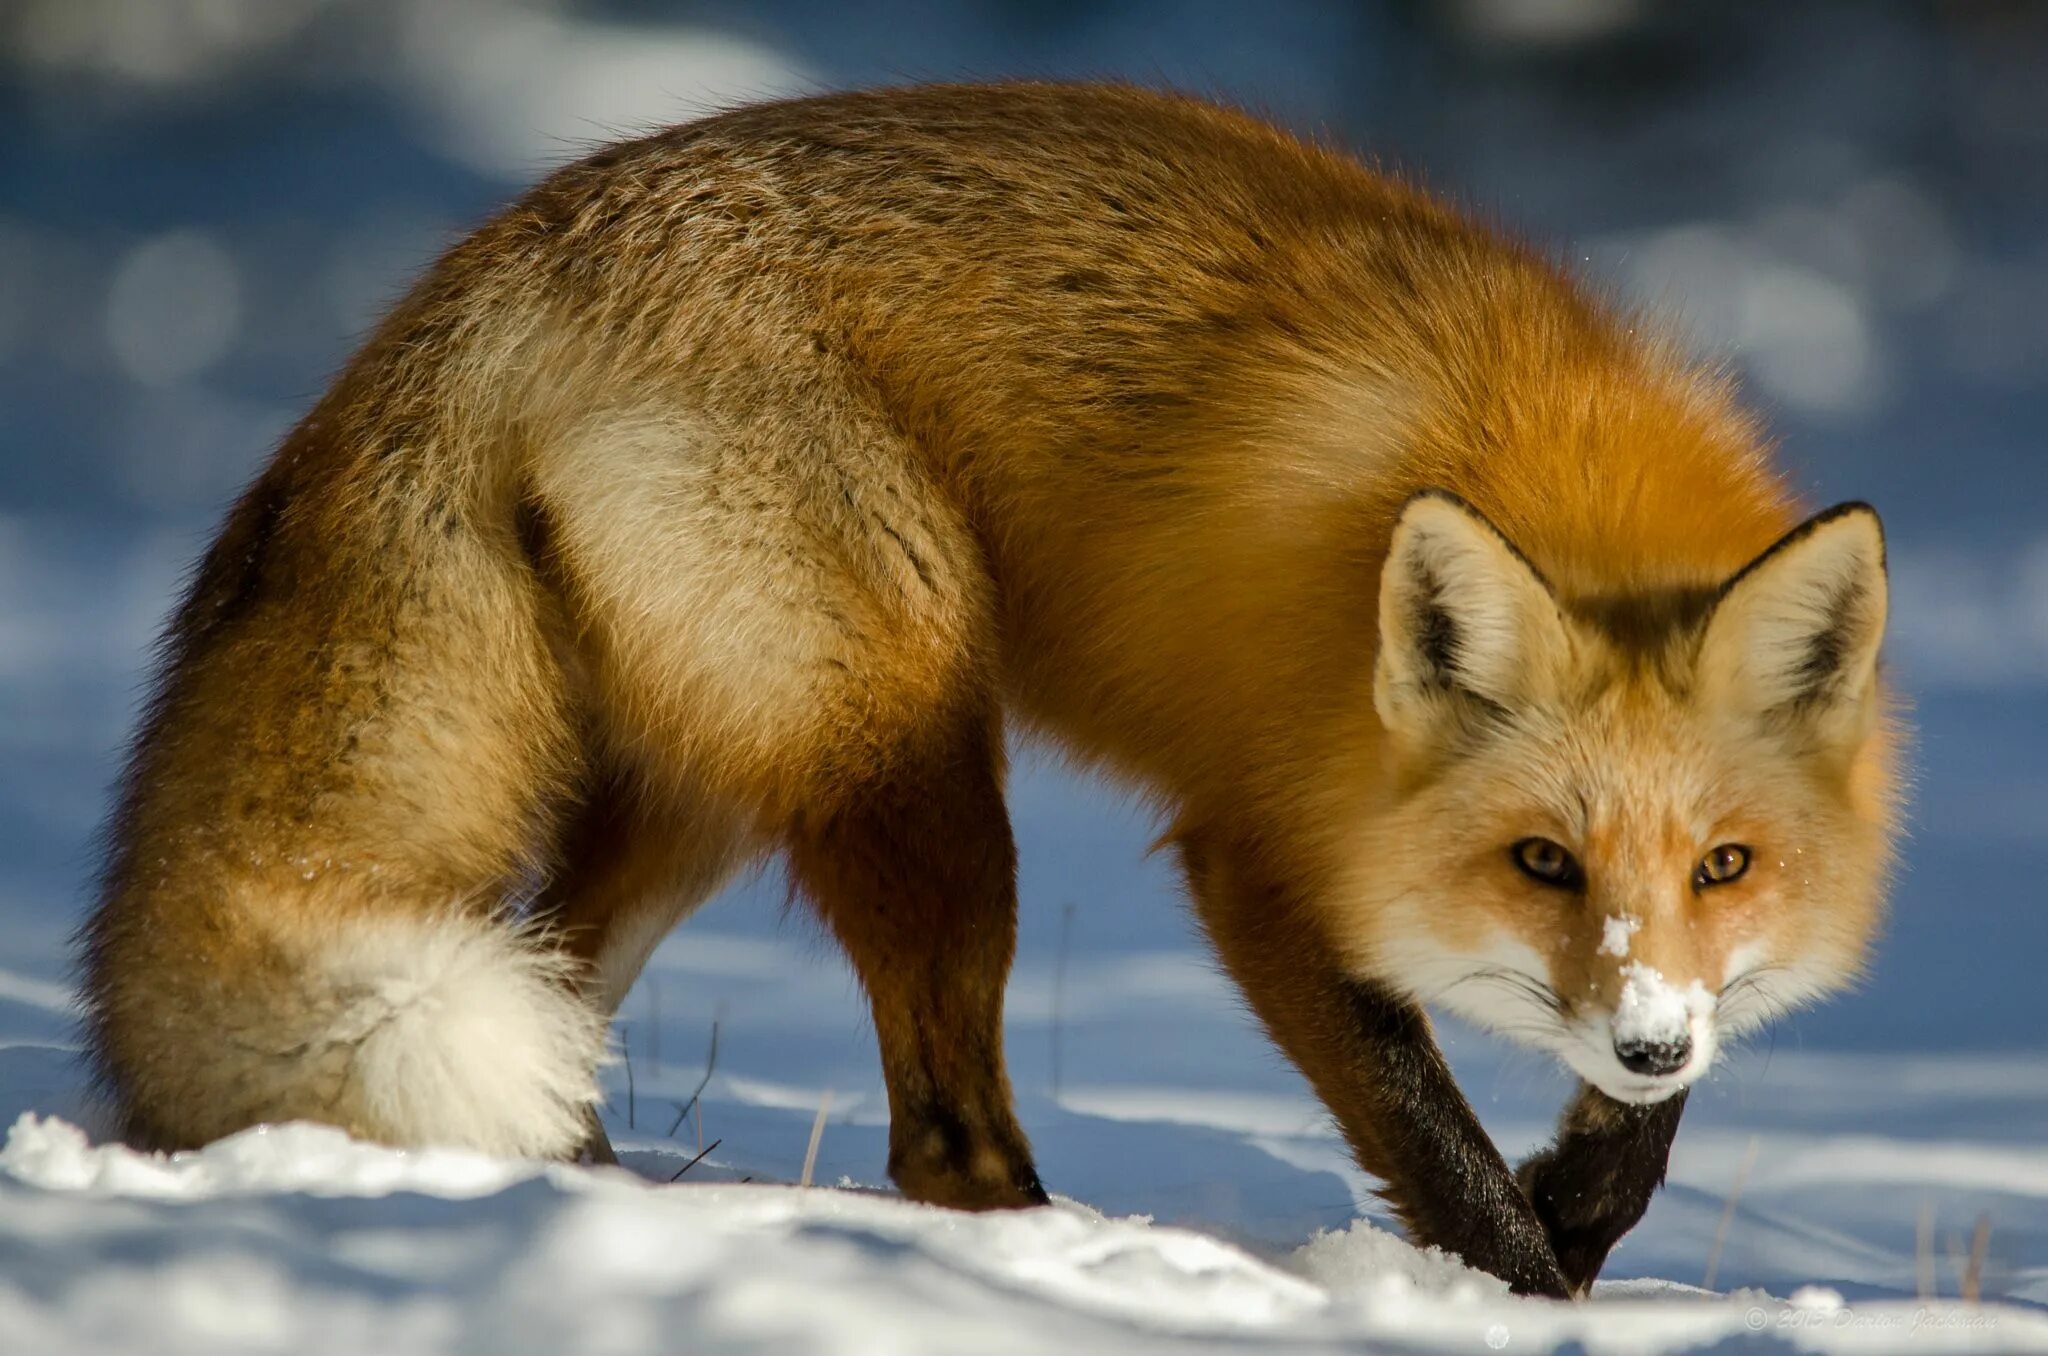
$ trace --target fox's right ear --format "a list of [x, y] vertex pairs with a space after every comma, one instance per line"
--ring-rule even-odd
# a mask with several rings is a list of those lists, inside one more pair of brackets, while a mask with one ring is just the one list
[[1562, 614], [1545, 580], [1487, 519], [1458, 497], [1439, 491], [1426, 491], [1407, 501], [1396, 524], [1380, 582], [1374, 702], [1383, 724], [1398, 737], [1419, 742], [1431, 739], [1476, 710], [1511, 710], [1537, 697], [1567, 657], [1569, 644]]

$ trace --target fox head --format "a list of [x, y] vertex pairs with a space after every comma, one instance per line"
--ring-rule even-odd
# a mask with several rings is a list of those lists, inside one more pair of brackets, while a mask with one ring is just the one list
[[1389, 782], [1346, 895], [1363, 906], [1359, 934], [1373, 975], [1419, 999], [1557, 1054], [1584, 1079], [1623, 1102], [1660, 1101], [1704, 1075], [1726, 1039], [1856, 976], [1880, 912], [1894, 810], [1885, 704], [1876, 669], [1888, 605], [1882, 529], [1870, 507], [1851, 503], [1818, 514], [1718, 585], [1615, 598], [1563, 599], [1508, 539], [1461, 499], [1432, 491], [1410, 501], [1398, 519], [1381, 579], [1374, 703], [1389, 746]]

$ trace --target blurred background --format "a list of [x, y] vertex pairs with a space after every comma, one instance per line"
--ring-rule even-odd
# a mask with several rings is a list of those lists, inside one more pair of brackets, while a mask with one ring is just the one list
[[[1914, 831], [1892, 925], [1866, 992], [1788, 1021], [1769, 1039], [1779, 1051], [1962, 1052], [1996, 1060], [2048, 1054], [2048, 448], [2048, 6], [2016, 0], [1388, 0], [1382, 1], [959, 0], [952, 4], [605, 0], [6, 0], [0, 14], [0, 1002], [61, 982], [65, 935], [82, 912], [94, 829], [137, 705], [153, 632], [225, 505], [378, 314], [437, 250], [548, 169], [599, 141], [761, 96], [934, 77], [1110, 76], [1213, 93], [1401, 167], [1520, 232], [1567, 247], [1588, 275], [1661, 307], [1698, 347], [1735, 364], [1811, 500], [1871, 499], [1890, 528], [1896, 593], [1890, 658], [1920, 727]], [[1023, 950], [1011, 1011], [1019, 1087], [1167, 1085], [1301, 1094], [1299, 1082], [1242, 1022], [1183, 919], [1164, 863], [1142, 857], [1151, 825], [1121, 797], [1026, 756], [1014, 790], [1026, 893]], [[722, 1012], [732, 1076], [873, 1088], [875, 1055], [852, 980], [779, 907], [772, 878], [737, 888], [668, 944], [629, 1011], [646, 1061], [698, 1064], [712, 1014]], [[1522, 1067], [1507, 1095], [1554, 1091], [1547, 1069]]]

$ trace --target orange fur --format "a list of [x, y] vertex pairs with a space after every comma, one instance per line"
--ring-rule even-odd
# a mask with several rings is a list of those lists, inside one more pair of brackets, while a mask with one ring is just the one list
[[[397, 1076], [352, 1027], [440, 990], [330, 974], [313, 939], [343, 931], [401, 955], [423, 920], [487, 931], [536, 878], [539, 923], [594, 979], [592, 1008], [614, 1005], [655, 939], [736, 865], [778, 848], [849, 951], [874, 1002], [893, 1108], [892, 1169], [921, 1198], [978, 1206], [1043, 1200], [1010, 1109], [998, 1037], [1015, 904], [997, 732], [1002, 715], [1156, 798], [1188, 860], [1198, 912], [1268, 1028], [1308, 1074], [1413, 1224], [1535, 1289], [1562, 1290], [1555, 1267], [1454, 1234], [1371, 1062], [1428, 1037], [1400, 1016], [1425, 987], [1400, 973], [1404, 945], [1446, 954], [1517, 940], [1572, 1011], [1614, 1005], [1618, 979], [1597, 948], [1609, 912], [1640, 912], [1639, 953], [1683, 983], [1756, 941], [1811, 959], [1810, 990], [1850, 974], [1873, 925], [1891, 823], [1888, 725], [1817, 750], [1785, 722], [1742, 718], [1698, 675], [1715, 592], [1795, 524], [1790, 498], [1732, 395], [1536, 254], [1344, 156], [1206, 103], [1120, 87], [1022, 85], [895, 90], [752, 107], [607, 149], [556, 174], [447, 254], [378, 330], [236, 508], [173, 626], [160, 696], [136, 748], [87, 953], [95, 1051], [136, 1136], [187, 1145], [265, 1118], [309, 1114], [387, 1140], [446, 1132], [501, 1151], [570, 1152], [596, 1050], [565, 1009], [536, 1038], [552, 1110], [407, 1119], [377, 1080]], [[1376, 701], [1384, 562], [1422, 490], [1449, 491], [1539, 577], [1520, 584], [1547, 685], [1509, 702], [1512, 738], [1400, 734]], [[1512, 873], [1507, 843], [1534, 833], [1574, 845], [1592, 878], [1568, 910]], [[1753, 880], [1687, 901], [1675, 883], [1721, 834], [1761, 845]], [[1392, 993], [1370, 1041], [1347, 1024], [1361, 983]], [[1413, 715], [1467, 702], [1448, 685], [1393, 698]], [[1511, 1182], [1491, 1205], [1510, 1233], [1528, 1213]]]

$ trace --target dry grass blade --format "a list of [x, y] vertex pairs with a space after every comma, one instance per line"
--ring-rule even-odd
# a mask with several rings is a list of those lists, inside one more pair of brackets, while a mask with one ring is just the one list
[[629, 1129], [637, 1129], [637, 1096], [634, 1071], [630, 1048], [630, 1027], [621, 1023], [620, 1030], [621, 1050], [628, 1090], [628, 1121]]
[[1959, 1293], [1966, 1303], [1976, 1304], [1981, 1302], [1983, 1273], [1987, 1257], [1991, 1225], [1989, 1212], [1979, 1214], [1974, 1230], [1968, 1258], [1959, 1280]]
[[711, 1024], [710, 1041], [704, 1074], [686, 1102], [676, 1103], [677, 1115], [666, 1136], [672, 1139], [694, 1109], [699, 1109], [698, 1130], [698, 1142], [701, 1150], [702, 1144], [701, 1109], [698, 1101], [715, 1071], [718, 1054], [719, 1034], [719, 1021], [715, 1018]]
[[800, 1185], [807, 1188], [812, 1185], [816, 1159], [826, 1120], [832, 1100], [832, 1092], [828, 1089], [823, 1094], [814, 1120], [801, 1173]]
[[1920, 1207], [1916, 1231], [1916, 1289], [1919, 1300], [1925, 1304], [1937, 1296], [1936, 1273], [1933, 1239], [1934, 1225], [1934, 1209], [1931, 1201], [1923, 1199]]
[[648, 1007], [647, 1026], [648, 1031], [647, 1056], [651, 1076], [659, 1080], [661, 1068], [660, 1031], [661, 1026], [660, 1005], [660, 981], [658, 975], [648, 975], [644, 988]]
[[717, 1148], [722, 1142], [722, 1138], [713, 1142], [700, 1151], [679, 1169], [669, 1180], [672, 1184], [704, 1159], [709, 1153]]
[[1064, 999], [1067, 964], [1075, 905], [1070, 901], [1063, 906], [1060, 936], [1054, 975], [1051, 1032], [1051, 1097], [1056, 1104], [1061, 1097]]
[[1743, 1157], [1738, 1166], [1715, 1233], [1703, 1278], [1702, 1288], [1712, 1291], [1714, 1286], [1725, 1244], [1744, 1188], [1758, 1157], [1760, 1146], [1759, 1138], [1753, 1135], [1749, 1140]]

